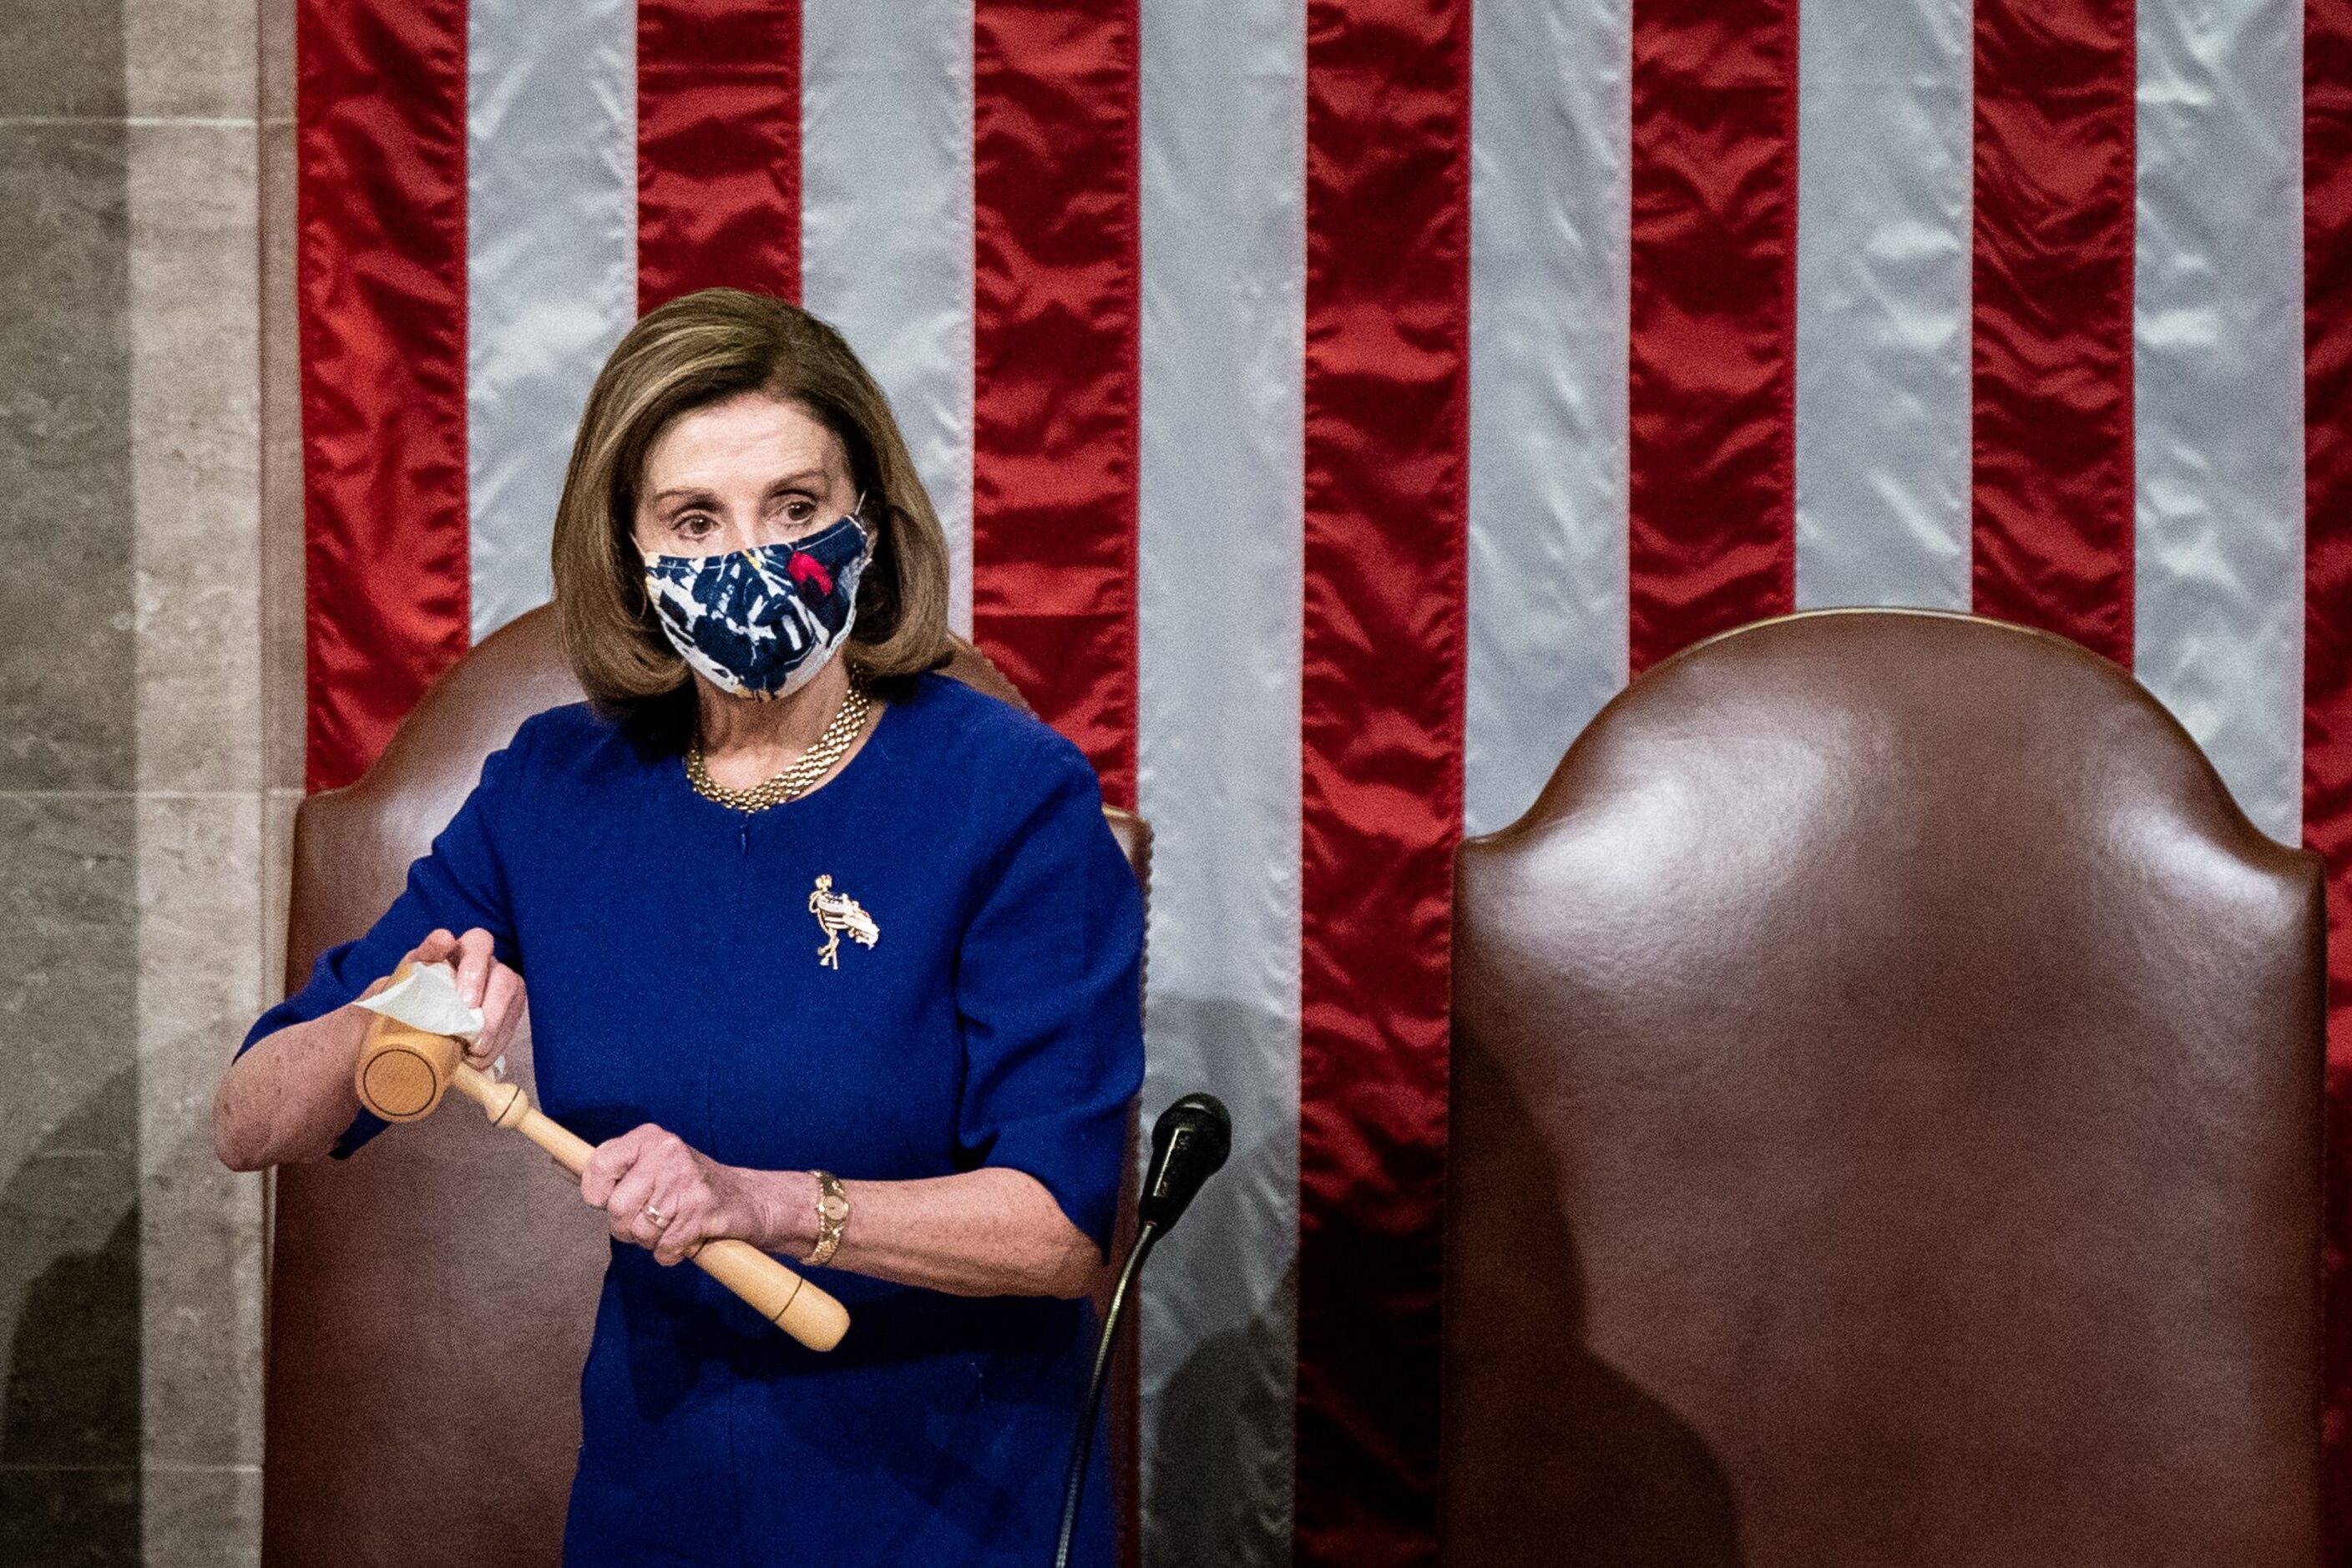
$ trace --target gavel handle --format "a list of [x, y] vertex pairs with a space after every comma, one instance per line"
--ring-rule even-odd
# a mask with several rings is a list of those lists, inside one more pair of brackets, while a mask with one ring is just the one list
[[[814, 1350], [829, 1351], [836, 1345], [847, 1328], [848, 1312], [835, 1298], [749, 1243], [734, 1238], [716, 1238], [700, 1244], [687, 1255], [695, 1263], [792, 1337]], [[548, 1152], [576, 1177], [581, 1174], [593, 1150], [590, 1144], [538, 1110], [520, 1085], [496, 1079], [460, 1061], [452, 1075], [452, 1084], [479, 1104], [493, 1125], [517, 1131]]]

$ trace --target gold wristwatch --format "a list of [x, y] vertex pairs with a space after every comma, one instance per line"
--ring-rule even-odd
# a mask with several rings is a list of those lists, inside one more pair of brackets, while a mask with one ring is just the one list
[[822, 1266], [827, 1263], [839, 1246], [850, 1211], [849, 1202], [842, 1182], [831, 1173], [820, 1170], [813, 1172], [820, 1187], [815, 1205], [818, 1223], [817, 1239], [805, 1262], [812, 1266]]

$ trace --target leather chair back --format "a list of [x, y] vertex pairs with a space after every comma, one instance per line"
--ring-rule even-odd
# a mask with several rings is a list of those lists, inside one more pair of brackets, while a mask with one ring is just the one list
[[[281, 1166], [274, 1182], [266, 1358], [263, 1561], [267, 1568], [410, 1568], [418, 1563], [555, 1565], [579, 1437], [578, 1390], [609, 1237], [562, 1174], [455, 1104], [422, 1121], [390, 1130], [354, 1160]], [[362, 933], [399, 893], [407, 870], [470, 791], [483, 762], [532, 713], [582, 698], [563, 656], [551, 610], [529, 612], [469, 652], [425, 695], [365, 776], [348, 787], [309, 796], [298, 812], [287, 965], [289, 989], [300, 985], [323, 948]], [[1136, 1387], [1131, 1351], [1111, 1394], [1112, 1479], [1127, 1561], [1135, 1541]], [[1020, 695], [977, 649], [961, 640], [944, 672], [1024, 709]], [[1148, 883], [1150, 829], [1139, 817], [1110, 807], [1106, 815], [1139, 879]], [[511, 1073], [530, 1085], [531, 1057], [526, 1025], [508, 1054]], [[1117, 1247], [1132, 1237], [1134, 1160], [1130, 1158]], [[1059, 1473], [1066, 1454], [1040, 1456]]]
[[1635, 680], [1575, 741], [1536, 805], [1511, 828], [1464, 845], [1458, 863], [1444, 1430], [1445, 1563], [1808, 1568], [2116, 1563], [2313, 1564], [2317, 1559], [2319, 1181], [2325, 971], [2321, 858], [2259, 833], [2180, 726], [2122, 669], [2055, 636], [1934, 611], [1822, 611], [1759, 623], [1698, 645]]

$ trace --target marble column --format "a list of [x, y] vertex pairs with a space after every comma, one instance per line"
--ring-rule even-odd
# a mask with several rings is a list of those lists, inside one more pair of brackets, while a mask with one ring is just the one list
[[267, 984], [261, 624], [258, 29], [254, 0], [124, 0], [131, 462], [134, 616], [135, 852], [143, 1555], [150, 1565], [250, 1562], [258, 1540], [261, 1181], [225, 1171], [212, 1154], [210, 1103], [227, 1054], [261, 1005]]
[[299, 521], [291, 377], [290, 5], [283, 0], [0, 0], [0, 185], [10, 217], [0, 244], [0, 534], [10, 561], [0, 583], [0, 1556], [14, 1563], [249, 1564], [258, 1556], [262, 1182], [221, 1170], [210, 1152], [210, 1098], [235, 1040], [278, 984], [286, 831], [300, 779]]
[[137, 693], [129, 259], [129, 126], [121, 3], [12, 1], [0, 57], [0, 546], [9, 564], [0, 574], [0, 1537], [14, 1562], [137, 1563], [142, 1544], [141, 1086], [138, 1030]]

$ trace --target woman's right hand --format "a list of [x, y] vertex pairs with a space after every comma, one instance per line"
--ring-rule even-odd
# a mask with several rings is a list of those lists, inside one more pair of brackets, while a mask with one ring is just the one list
[[[477, 1040], [466, 1046], [465, 1057], [469, 1065], [485, 1068], [503, 1052], [516, 1026], [527, 1013], [524, 981], [516, 971], [496, 959], [491, 933], [475, 927], [457, 936], [442, 928], [431, 931], [395, 965], [394, 973], [405, 964], [446, 962], [454, 966], [459, 994], [467, 1005], [482, 1010], [483, 1025]], [[373, 983], [362, 995], [371, 997], [394, 982], [389, 973]]]
[[[254, 1171], [282, 1163], [324, 1158], [360, 1109], [352, 1079], [373, 1014], [347, 1005], [313, 1019], [280, 1027], [233, 1059], [215, 1098], [215, 1152], [229, 1170]], [[460, 935], [436, 929], [404, 957], [402, 963], [448, 962], [454, 968], [458, 991], [468, 1005], [480, 1007], [485, 1020], [478, 1039], [465, 1047], [465, 1060], [479, 1068], [496, 1063], [525, 1014], [525, 993], [520, 974], [496, 960], [491, 933], [477, 927]], [[374, 995], [393, 982], [388, 974], [372, 984], [362, 994]]]

